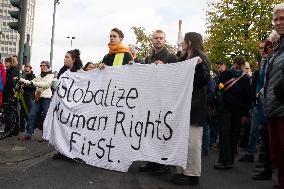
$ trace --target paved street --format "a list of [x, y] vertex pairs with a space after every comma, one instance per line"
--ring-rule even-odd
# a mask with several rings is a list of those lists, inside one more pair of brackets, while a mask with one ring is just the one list
[[[52, 157], [55, 152], [50, 150], [50, 148], [45, 148], [46, 154], [41, 150], [36, 150], [36, 148], [42, 148], [42, 144], [47, 146], [47, 142], [39, 143], [35, 139], [28, 142], [20, 142], [14, 137], [0, 142], [0, 148], [5, 149], [3, 147], [7, 140], [12, 141], [17, 145], [17, 150], [22, 149], [29, 146], [35, 148], [29, 152], [37, 151], [36, 156], [20, 160], [20, 156], [16, 162], [12, 161], [0, 164], [0, 189], [36, 189], [40, 188], [45, 189], [68, 189], [72, 188], [79, 189], [83, 188], [108, 189], [154, 189], [160, 187], [163, 189], [186, 189], [190, 188], [211, 189], [270, 189], [275, 181], [276, 174], [273, 175], [273, 181], [254, 181], [250, 179], [253, 168], [253, 163], [245, 163], [239, 164], [237, 161], [235, 168], [231, 170], [221, 171], [214, 170], [213, 167], [216, 157], [217, 151], [212, 150], [208, 157], [203, 157], [203, 175], [200, 180], [200, 185], [195, 187], [183, 186], [179, 186], [175, 185], [170, 182], [170, 175], [158, 176], [153, 176], [146, 173], [139, 173], [138, 170], [139, 163], [137, 162], [132, 165], [128, 173], [123, 173], [114, 171], [110, 171], [78, 163], [73, 161], [53, 160]], [[244, 153], [241, 150], [240, 154]]]

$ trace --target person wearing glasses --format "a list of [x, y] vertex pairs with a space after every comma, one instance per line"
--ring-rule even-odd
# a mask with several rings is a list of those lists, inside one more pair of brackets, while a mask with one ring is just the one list
[[275, 31], [281, 36], [276, 47], [273, 55], [267, 67], [265, 78], [264, 89], [264, 110], [268, 118], [268, 123], [269, 139], [271, 159], [278, 171], [278, 178], [279, 184], [278, 189], [284, 189], [284, 3], [276, 5], [273, 10], [273, 23]]
[[42, 118], [45, 119], [48, 110], [52, 95], [51, 85], [54, 77], [54, 75], [50, 69], [50, 65], [48, 61], [42, 61], [40, 65], [41, 70], [41, 74], [37, 77], [30, 81], [22, 78], [18, 81], [27, 85], [36, 87], [34, 99], [34, 101], [32, 104], [31, 110], [28, 117], [27, 128], [25, 136], [21, 137], [19, 137], [19, 140], [31, 140], [32, 135], [34, 128], [34, 126], [41, 114], [42, 114]]
[[122, 43], [124, 36], [123, 32], [119, 29], [117, 28], [113, 28], [111, 31], [110, 36], [110, 40], [108, 44], [109, 50], [108, 54], [105, 55], [101, 64], [99, 64], [99, 68], [102, 69], [106, 66], [121, 66], [127, 64], [128, 64], [133, 61], [133, 58], [129, 49], [123, 46]]

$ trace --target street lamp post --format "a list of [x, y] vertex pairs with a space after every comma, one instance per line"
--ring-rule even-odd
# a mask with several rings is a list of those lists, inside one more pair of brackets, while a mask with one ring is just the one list
[[71, 49], [72, 47], [72, 40], [76, 39], [74, 38], [76, 37], [68, 37], [66, 38], [71, 40]]
[[59, 0], [54, 0], [54, 6], [53, 19], [52, 32], [51, 45], [50, 60], [50, 66], [52, 69], [53, 56], [53, 52], [54, 38], [55, 22], [56, 9], [56, 5], [59, 5], [60, 4]]

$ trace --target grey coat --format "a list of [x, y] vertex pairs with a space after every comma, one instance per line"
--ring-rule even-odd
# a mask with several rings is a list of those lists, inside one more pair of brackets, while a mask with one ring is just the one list
[[274, 90], [275, 86], [278, 82], [283, 76], [282, 68], [284, 63], [284, 37], [281, 37], [281, 39], [278, 47], [268, 66], [268, 68], [266, 74], [266, 79], [264, 89], [264, 104], [265, 112], [268, 117], [272, 117], [276, 118], [280, 117], [284, 117], [284, 104], [283, 100], [282, 103], [280, 100], [275, 94]]

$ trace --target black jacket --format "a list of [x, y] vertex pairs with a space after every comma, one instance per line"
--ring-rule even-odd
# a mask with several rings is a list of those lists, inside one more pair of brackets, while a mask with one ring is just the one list
[[63, 73], [69, 69], [69, 67], [64, 65], [63, 68], [62, 66], [58, 73], [57, 78], [58, 80], [59, 78]]
[[[35, 94], [36, 87], [32, 85], [25, 85], [23, 88], [23, 95], [25, 99], [31, 98], [32, 99], [34, 98], [34, 94]], [[26, 75], [25, 78], [25, 79], [30, 81], [34, 79], [36, 77], [33, 73], [32, 71], [31, 74]]]
[[275, 118], [284, 117], [284, 98], [283, 100], [284, 88], [283, 84], [284, 82], [283, 68], [284, 66], [284, 36], [281, 36], [279, 42], [278, 46], [276, 47], [275, 52], [273, 56], [268, 65], [266, 73], [266, 78], [264, 88], [264, 109], [267, 116]]
[[282, 71], [280, 77], [280, 78], [276, 83], [274, 89], [274, 91], [275, 95], [280, 102], [284, 102], [284, 62], [282, 65]]
[[13, 90], [16, 85], [16, 83], [13, 79], [14, 77], [18, 77], [19, 75], [19, 73], [16, 67], [12, 67], [6, 70], [6, 85], [4, 86], [3, 93], [3, 103], [7, 103], [9, 98], [10, 99], [13, 98], [14, 94], [14, 91]]
[[[198, 56], [202, 59], [201, 63], [196, 65], [194, 77], [193, 88], [191, 106], [191, 113], [190, 118], [191, 126], [202, 126], [204, 125], [204, 121], [207, 114], [208, 107], [207, 102], [207, 86], [210, 79], [210, 73], [211, 63], [208, 57], [202, 52], [195, 52], [197, 53], [193, 53], [193, 55], [189, 58], [193, 58]], [[186, 55], [180, 59], [180, 61], [184, 61], [186, 59], [187, 55]]]
[[257, 85], [259, 78], [259, 74], [260, 70], [256, 70], [253, 75], [252, 77], [251, 88], [251, 92], [252, 98], [251, 96], [252, 101], [252, 105], [255, 105], [256, 103], [257, 98], [256, 97], [256, 91]]
[[[224, 91], [223, 101], [224, 105], [224, 108], [229, 111], [237, 111], [243, 113], [243, 115], [246, 115], [248, 111], [251, 106], [251, 97], [250, 78], [245, 75], [240, 79], [231, 87], [228, 90]], [[227, 70], [221, 74], [218, 85], [217, 86], [221, 83], [225, 84], [225, 83], [231, 79], [236, 77], [232, 72], [231, 70]]]
[[160, 52], [155, 54], [155, 51], [152, 52], [152, 55], [146, 57], [145, 62], [145, 64], [155, 63], [154, 62], [159, 60], [165, 63], [174, 63], [178, 61], [178, 59], [176, 55], [172, 53], [171, 53], [164, 47]]
[[[115, 57], [116, 53], [114, 54], [109, 54], [105, 55], [102, 62], [106, 65], [109, 66], [113, 66], [113, 64]], [[122, 65], [128, 64], [130, 60], [131, 62], [133, 59], [132, 55], [126, 52], [125, 51], [122, 63]]]

